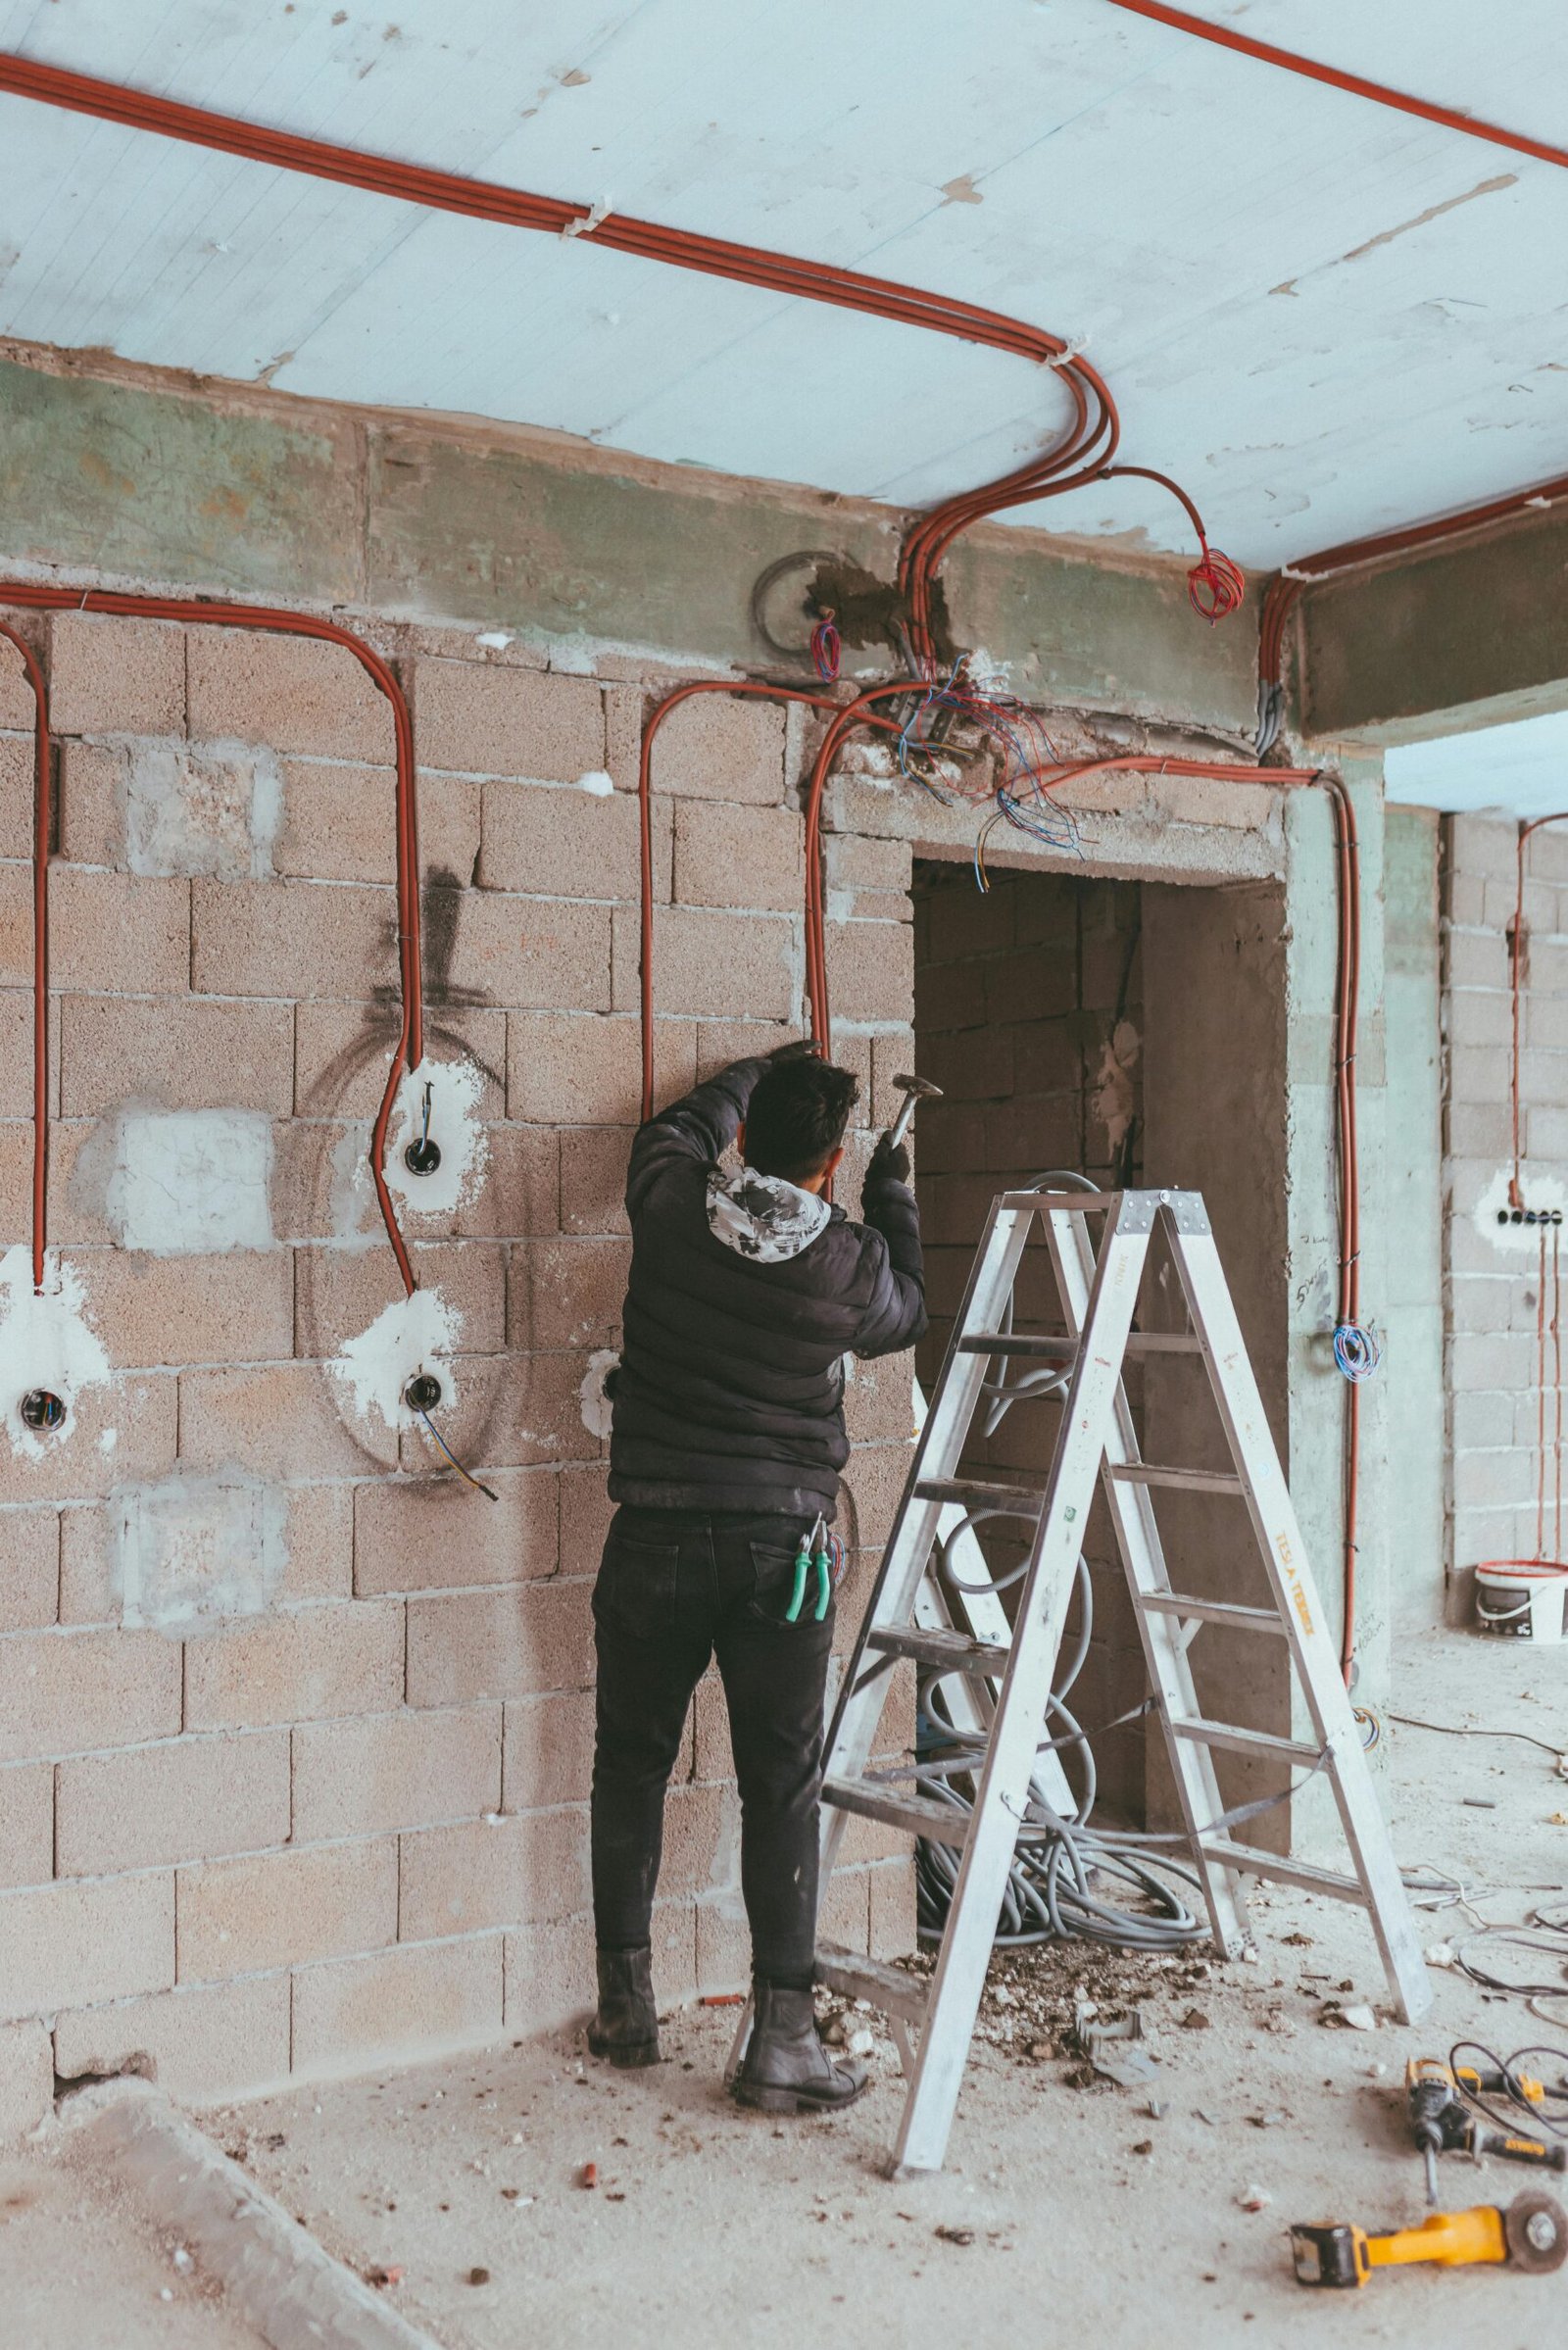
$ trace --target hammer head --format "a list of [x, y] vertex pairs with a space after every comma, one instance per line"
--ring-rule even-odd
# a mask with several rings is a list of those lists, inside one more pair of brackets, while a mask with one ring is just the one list
[[941, 1097], [943, 1089], [930, 1081], [909, 1073], [900, 1073], [893, 1077], [892, 1084], [904, 1094], [905, 1098], [890, 1133], [890, 1143], [895, 1146], [899, 1145], [909, 1128], [917, 1102], [922, 1099]]

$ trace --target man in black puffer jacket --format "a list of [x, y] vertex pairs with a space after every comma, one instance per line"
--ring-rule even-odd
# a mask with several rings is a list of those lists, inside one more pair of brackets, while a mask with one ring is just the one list
[[[926, 1327], [918, 1219], [906, 1152], [879, 1144], [865, 1175], [858, 1225], [824, 1199], [858, 1085], [797, 1045], [733, 1065], [641, 1127], [633, 1146], [626, 1197], [634, 1240], [621, 1362], [609, 1383], [613, 1405], [610, 1495], [617, 1504], [593, 1599], [599, 1668], [592, 1830], [600, 2005], [589, 2033], [592, 2051], [625, 2067], [658, 2061], [649, 1943], [666, 1787], [694, 1689], [715, 1651], [726, 1693], [742, 1810], [742, 1883], [752, 1937], [757, 2019], [734, 2091], [743, 2102], [785, 2113], [846, 2105], [864, 2087], [863, 2068], [831, 2062], [815, 2034], [812, 2000], [824, 1696], [834, 1619], [827, 1587], [812, 1580], [801, 1605], [796, 1559], [835, 1515], [840, 1474], [850, 1456], [843, 1412], [846, 1355], [880, 1356], [912, 1346]], [[727, 1176], [718, 1160], [735, 1141], [745, 1165]]]

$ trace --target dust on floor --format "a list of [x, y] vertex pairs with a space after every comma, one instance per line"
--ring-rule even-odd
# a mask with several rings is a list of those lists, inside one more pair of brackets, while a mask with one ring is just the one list
[[[893, 2183], [884, 2174], [901, 2105], [901, 2075], [876, 2018], [851, 2014], [849, 2032], [872, 2032], [873, 2089], [840, 2119], [787, 2124], [735, 2110], [718, 2085], [733, 2011], [678, 2011], [662, 2028], [666, 2061], [657, 2072], [622, 2077], [587, 2059], [577, 2034], [278, 2098], [211, 2118], [216, 2134], [345, 2262], [370, 2275], [449, 2350], [511, 2350], [525, 2334], [565, 2350], [619, 2341], [646, 2350], [793, 2350], [814, 2337], [890, 2350], [1090, 2339], [1117, 2350], [1162, 2340], [1213, 2350], [1345, 2338], [1467, 2350], [1524, 2350], [1560, 2328], [1564, 2279], [1490, 2270], [1382, 2273], [1355, 2299], [1306, 2292], [1292, 2279], [1284, 2230], [1292, 2220], [1351, 2219], [1376, 2228], [1416, 2222], [1425, 2207], [1401, 2108], [1404, 2060], [1473, 2034], [1503, 2053], [1543, 2037], [1568, 2047], [1568, 1996], [1560, 2032], [1450, 1968], [1435, 1966], [1436, 2015], [1414, 2030], [1389, 2020], [1381, 1969], [1362, 1914], [1308, 1895], [1264, 1890], [1256, 1897], [1257, 1960], [1222, 1964], [1201, 1951], [1167, 1962], [1064, 1946], [997, 1957], [945, 2173]], [[1400, 1711], [1531, 1734], [1543, 1746], [1388, 1727], [1385, 1787], [1401, 1863], [1457, 1874], [1473, 1905], [1423, 1912], [1422, 1939], [1437, 1947], [1568, 1894], [1568, 1791], [1553, 1758], [1568, 1741], [1568, 1654], [1444, 1634], [1410, 1640], [1401, 1650]], [[1088, 1995], [1105, 2016], [1140, 2006], [1158, 2060], [1154, 2083], [1127, 2090], [1097, 2081], [1068, 2042], [1075, 2004]], [[1507, 2200], [1535, 2176], [1447, 2158], [1445, 2207]], [[1362, 2006], [1377, 2016], [1371, 2032], [1342, 2021]]]

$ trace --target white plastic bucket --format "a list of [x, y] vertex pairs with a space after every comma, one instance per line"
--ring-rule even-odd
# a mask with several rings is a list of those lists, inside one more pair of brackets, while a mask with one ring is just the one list
[[1529, 1639], [1538, 1642], [1561, 1643], [1565, 1636], [1565, 1603], [1568, 1599], [1568, 1565], [1544, 1561], [1494, 1560], [1481, 1563], [1476, 1570], [1476, 1619], [1478, 1628], [1494, 1636]]

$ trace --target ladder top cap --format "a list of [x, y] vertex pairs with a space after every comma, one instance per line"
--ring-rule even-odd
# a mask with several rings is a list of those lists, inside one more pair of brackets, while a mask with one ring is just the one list
[[1083, 1216], [1118, 1211], [1118, 1226], [1127, 1231], [1152, 1231], [1163, 1211], [1181, 1236], [1207, 1236], [1211, 1229], [1200, 1192], [1172, 1189], [1145, 1189], [1114, 1192], [1042, 1189], [1010, 1192], [999, 1196], [994, 1205], [1004, 1210], [1034, 1209], [1044, 1214], [1062, 1213]]

